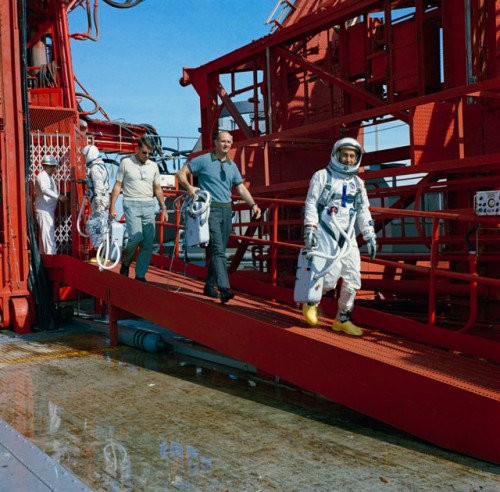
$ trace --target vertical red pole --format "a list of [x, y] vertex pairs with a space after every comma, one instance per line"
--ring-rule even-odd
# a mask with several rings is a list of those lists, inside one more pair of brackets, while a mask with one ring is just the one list
[[433, 218], [432, 229], [432, 237], [430, 261], [429, 288], [428, 324], [434, 327], [436, 320], [436, 275], [435, 270], [437, 266], [439, 231], [440, 222], [438, 218]]
[[272, 221], [273, 227], [272, 232], [272, 236], [271, 267], [271, 283], [273, 286], [277, 285], [277, 259], [278, 247], [276, 244], [278, 240], [278, 233], [279, 205], [275, 202], [272, 208], [273, 221]]

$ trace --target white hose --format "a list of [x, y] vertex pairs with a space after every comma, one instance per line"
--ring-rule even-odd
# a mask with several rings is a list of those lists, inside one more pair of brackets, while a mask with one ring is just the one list
[[317, 257], [329, 260], [331, 260], [331, 264], [329, 265], [323, 270], [314, 276], [314, 279], [317, 280], [327, 275], [336, 265], [340, 261], [344, 258], [351, 248], [352, 234], [354, 229], [355, 215], [351, 216], [351, 217], [348, 229], [345, 231], [341, 228], [333, 215], [332, 220], [337, 229], [344, 238], [345, 242], [338, 250], [336, 254], [332, 256], [312, 249], [306, 256], [306, 258]]
[[[107, 235], [105, 240], [100, 244], [96, 254], [96, 260], [100, 271], [105, 270], [112, 270], [117, 266], [120, 261], [121, 257], [120, 247], [117, 240], [113, 242], [113, 248], [111, 252], [111, 256], [113, 256], [113, 253], [116, 252], [116, 260], [111, 265], [107, 265], [110, 255], [110, 236], [109, 231]], [[102, 259], [102, 253], [105, 246], [105, 252], [104, 259]]]
[[[197, 190], [194, 195], [187, 200], [187, 213], [191, 216], [196, 216], [200, 215], [204, 213], [209, 209], [211, 200], [211, 196], [209, 192], [205, 190]], [[195, 209], [194, 206], [196, 202], [202, 202], [203, 206], [199, 209]]]
[[88, 236], [90, 235], [83, 233], [80, 227], [81, 218], [82, 218], [86, 199], [88, 198], [87, 194], [85, 194], [82, 199], [82, 201], [78, 215], [76, 223], [77, 230], [80, 235], [85, 238], [86, 238], [90, 237]]
[[[209, 209], [211, 200], [211, 196], [209, 192], [205, 190], [197, 190], [192, 197], [186, 193], [178, 197], [174, 200], [173, 205], [175, 209], [180, 209], [181, 217], [184, 217], [184, 214], [187, 213], [191, 216], [196, 216], [200, 215], [204, 213]], [[195, 209], [194, 206], [196, 202], [202, 202], [203, 206], [199, 209]], [[179, 206], [180, 201], [181, 205]]]

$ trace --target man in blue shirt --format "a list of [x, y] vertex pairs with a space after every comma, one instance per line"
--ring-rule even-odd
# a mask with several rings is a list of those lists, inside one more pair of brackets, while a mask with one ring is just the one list
[[[211, 202], [209, 220], [209, 229], [210, 239], [208, 247], [209, 251], [208, 273], [203, 293], [208, 297], [219, 298], [223, 304], [234, 298], [234, 293], [230, 291], [230, 287], [227, 270], [226, 249], [232, 226], [231, 192], [233, 185], [241, 197], [251, 209], [254, 218], [258, 220], [261, 216], [261, 211], [244, 184], [240, 173], [236, 165], [228, 156], [233, 140], [229, 132], [221, 131], [215, 140], [215, 152], [203, 155], [186, 164], [176, 175], [179, 182], [187, 191], [189, 196], [193, 196], [200, 189], [210, 192]], [[190, 174], [197, 175], [199, 188], [191, 185], [189, 178]], [[215, 289], [216, 285], [219, 292]]]

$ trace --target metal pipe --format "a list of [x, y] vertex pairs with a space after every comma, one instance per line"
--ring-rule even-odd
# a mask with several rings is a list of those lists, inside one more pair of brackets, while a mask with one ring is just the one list
[[268, 125], [266, 133], [271, 134], [273, 133], [272, 116], [272, 104], [271, 93], [270, 60], [270, 50], [268, 46], [265, 51], [266, 55], [266, 76], [267, 98], [267, 104], [265, 109], [266, 111], [267, 125]]
[[429, 294], [428, 317], [428, 324], [434, 327], [436, 320], [436, 273], [438, 258], [439, 226], [440, 222], [438, 218], [433, 218], [432, 231], [432, 238], [430, 259], [429, 282]]
[[[458, 330], [459, 333], [463, 333], [469, 331], [474, 325], [477, 319], [478, 305], [478, 285], [477, 281], [471, 281], [470, 284], [470, 307], [469, 318], [466, 324], [462, 329]], [[470, 274], [477, 277], [477, 273], [476, 269], [477, 263], [477, 257], [474, 251], [469, 254], [469, 270]]]
[[475, 78], [473, 74], [472, 59], [472, 49], [471, 42], [472, 44], [471, 33], [471, 9], [470, 0], [464, 0], [465, 4], [465, 38], [466, 60], [467, 80], [467, 84], [472, 84], [476, 82]]

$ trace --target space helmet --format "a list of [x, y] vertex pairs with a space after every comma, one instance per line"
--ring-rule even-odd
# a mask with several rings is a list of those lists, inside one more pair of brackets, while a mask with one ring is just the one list
[[[363, 151], [361, 146], [357, 140], [353, 138], [347, 137], [339, 140], [334, 144], [331, 155], [330, 166], [336, 171], [342, 174], [349, 176], [357, 174], [360, 166]], [[345, 148], [355, 150], [357, 154], [357, 159], [354, 165], [349, 165], [341, 163], [339, 159], [341, 149], [347, 149]]]
[[82, 149], [82, 153], [85, 159], [85, 164], [88, 166], [98, 158], [100, 157], [100, 153], [98, 149], [95, 145], [87, 145]]

